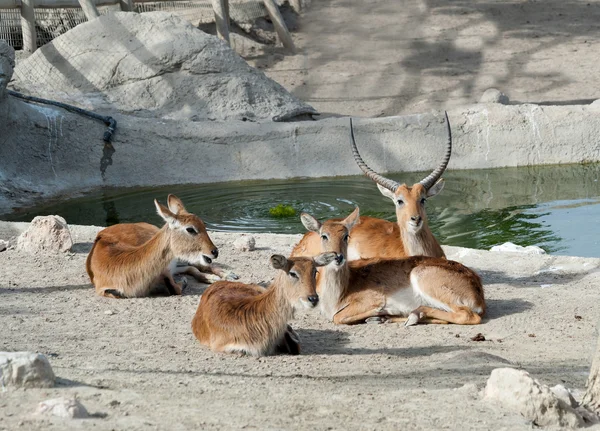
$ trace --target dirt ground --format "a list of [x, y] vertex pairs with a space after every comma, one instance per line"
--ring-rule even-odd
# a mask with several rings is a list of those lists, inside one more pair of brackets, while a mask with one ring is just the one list
[[[47, 355], [59, 381], [54, 389], [9, 390], [0, 394], [0, 429], [97, 429], [101, 430], [258, 429], [502, 429], [532, 429], [530, 423], [481, 399], [479, 392], [493, 368], [509, 366], [522, 367], [546, 384], [563, 383], [581, 397], [597, 337], [595, 330], [600, 310], [600, 259], [505, 254], [447, 247], [448, 256], [476, 268], [484, 279], [489, 310], [483, 324], [474, 328], [449, 325], [421, 325], [407, 329], [399, 324], [336, 326], [315, 312], [300, 311], [292, 323], [302, 338], [302, 355], [255, 358], [215, 354], [197, 343], [189, 326], [204, 286], [191, 281], [183, 296], [120, 300], [96, 297], [84, 269], [84, 260], [98, 228], [71, 226], [75, 243], [72, 253], [56, 256], [30, 255], [11, 249], [0, 254], [0, 351], [38, 351]], [[237, 234], [212, 233], [220, 252], [219, 261], [250, 282], [269, 281], [274, 271], [267, 266], [271, 253], [289, 253], [298, 236], [258, 235], [256, 252], [235, 252], [232, 243]], [[52, 397], [76, 395], [94, 417], [82, 421], [34, 417], [37, 403]], [[0, 222], [0, 239], [13, 237], [26, 225]], [[487, 341], [471, 341], [480, 332]]]
[[[0, 391], [0, 430], [98, 429], [103, 430], [267, 429], [272, 430], [396, 430], [400, 429], [529, 430], [534, 426], [523, 418], [480, 399], [480, 391], [493, 368], [508, 366], [521, 367], [547, 385], [564, 384], [581, 398], [598, 335], [596, 329], [600, 312], [600, 259], [505, 254], [446, 247], [447, 254], [479, 271], [484, 281], [489, 309], [482, 326], [424, 325], [406, 328], [398, 324], [335, 326], [315, 312], [300, 311], [292, 323], [302, 339], [302, 355], [255, 358], [213, 354], [194, 339], [189, 325], [204, 286], [191, 281], [183, 296], [114, 301], [95, 296], [84, 269], [84, 261], [98, 228], [71, 226], [76, 243], [72, 253], [57, 256], [29, 255], [12, 249], [0, 253], [0, 351], [37, 351], [47, 355], [58, 378], [56, 388]], [[278, 50], [245, 58], [325, 115], [379, 116], [419, 112], [477, 101], [485, 89], [497, 86], [515, 101], [552, 102], [585, 101], [600, 98], [600, 82], [589, 78], [597, 75], [597, 59], [600, 53], [600, 1], [452, 1], [334, 0], [313, 2], [301, 18], [300, 29], [294, 36], [301, 53], [289, 57]], [[231, 244], [238, 235], [215, 233], [213, 237], [221, 252], [218, 260], [250, 283], [271, 279], [268, 258], [273, 253], [288, 254], [299, 236], [259, 235], [256, 252], [238, 253]], [[32, 416], [38, 403], [51, 397], [76, 395], [93, 416], [89, 420], [68, 420]], [[14, 237], [23, 226], [0, 222], [0, 240]], [[480, 332], [487, 341], [471, 341]]]
[[294, 35], [299, 54], [291, 56], [281, 51], [243, 55], [254, 65], [264, 68], [267, 75], [283, 85], [302, 100], [312, 105], [324, 115], [351, 115], [369, 117], [416, 113], [477, 102], [486, 89], [495, 87], [506, 93], [512, 101], [556, 104], [571, 103], [585, 103], [600, 98], [600, 82], [589, 78], [598, 75], [597, 60], [600, 54], [600, 1], [528, 0], [501, 1], [465, 0], [452, 1], [436, 0], [413, 0], [405, 1], [383, 0], [333, 0], [329, 1], [312, 1], [298, 22], [299, 29]]

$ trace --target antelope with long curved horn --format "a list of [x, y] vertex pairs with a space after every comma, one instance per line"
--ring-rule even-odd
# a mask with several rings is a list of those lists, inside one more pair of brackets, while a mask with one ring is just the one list
[[[445, 258], [445, 254], [428, 226], [425, 205], [427, 199], [436, 195], [443, 189], [444, 181], [441, 177], [449, 162], [452, 149], [452, 141], [450, 125], [446, 112], [446, 118], [448, 138], [444, 157], [440, 164], [424, 179], [410, 186], [396, 182], [377, 173], [366, 164], [359, 153], [355, 140], [352, 119], [350, 119], [350, 141], [355, 161], [366, 176], [376, 182], [381, 193], [392, 200], [396, 206], [397, 223], [368, 216], [361, 216], [349, 239], [348, 250], [348, 260], [375, 258], [399, 258], [419, 255]], [[320, 236], [314, 232], [307, 232], [292, 252], [292, 256], [314, 256], [320, 253]]]

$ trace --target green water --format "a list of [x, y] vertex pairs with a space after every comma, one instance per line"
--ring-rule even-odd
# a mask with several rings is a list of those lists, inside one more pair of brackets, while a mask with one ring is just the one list
[[[510, 241], [523, 246], [538, 245], [553, 254], [600, 257], [600, 164], [590, 164], [464, 171], [450, 171], [445, 174], [446, 186], [440, 194], [426, 202], [431, 229], [442, 244], [487, 249], [494, 245]], [[168, 193], [174, 193], [184, 201], [188, 210], [201, 216], [210, 229], [224, 231], [303, 233], [304, 229], [299, 220], [300, 211], [308, 212], [321, 219], [348, 215], [357, 204], [362, 214], [395, 220], [394, 204], [379, 193], [374, 183], [362, 176], [353, 177], [259, 181], [196, 185], [176, 185], [167, 187], [107, 189], [97, 191], [83, 197], [51, 203], [0, 217], [5, 220], [28, 221], [37, 215], [59, 214], [72, 224], [91, 224], [104, 226], [117, 223], [145, 221], [162, 224], [154, 209], [153, 198], [165, 202]], [[274, 218], [268, 210], [280, 204], [291, 206], [299, 215], [288, 218]], [[420, 180], [426, 173], [389, 175], [400, 182], [413, 183]]]

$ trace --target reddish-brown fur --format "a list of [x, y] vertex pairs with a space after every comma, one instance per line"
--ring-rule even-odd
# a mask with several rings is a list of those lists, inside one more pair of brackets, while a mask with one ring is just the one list
[[[443, 182], [435, 186], [428, 193], [419, 182], [411, 187], [404, 185], [399, 186], [395, 194], [379, 187], [381, 192], [395, 202], [396, 206], [397, 223], [372, 217], [362, 216], [359, 222], [353, 229], [348, 246], [349, 247], [348, 260], [376, 258], [399, 258], [416, 255], [422, 255], [436, 257], [445, 257], [444, 252], [429, 228], [424, 204], [422, 200], [434, 195], [441, 191]], [[314, 256], [320, 252], [320, 239], [318, 234], [314, 232], [307, 232], [292, 251], [292, 256]], [[415, 227], [415, 221], [410, 218], [418, 218], [420, 224]], [[403, 204], [398, 206], [398, 199], [402, 200]], [[333, 219], [333, 221], [341, 221], [341, 219]]]
[[346, 258], [348, 233], [353, 234], [353, 226], [358, 222], [358, 207], [351, 215], [341, 222], [330, 220], [322, 224], [307, 214], [302, 214], [302, 221], [306, 228], [319, 233], [322, 252], [336, 252], [337, 261], [321, 269], [321, 275], [318, 282], [321, 301], [321, 310], [337, 324], [348, 324], [361, 323], [368, 319], [382, 321], [406, 321], [407, 326], [423, 321], [437, 323], [478, 324], [485, 311], [484, 293], [480, 277], [473, 271], [460, 263], [444, 259], [424, 256], [415, 256], [402, 259], [371, 259], [354, 261], [349, 264]]
[[316, 266], [326, 265], [335, 258], [335, 253], [325, 253], [314, 258], [286, 258], [280, 255], [271, 256], [272, 267], [281, 270], [270, 287], [265, 289], [257, 285], [221, 281], [213, 284], [203, 294], [192, 322], [192, 331], [200, 342], [217, 352], [240, 353], [256, 356], [270, 355], [276, 352], [299, 354], [299, 339], [287, 322], [293, 315], [294, 304], [300, 303], [309, 308], [314, 307], [318, 300], [315, 288], [315, 278]]
[[[113, 225], [99, 232], [86, 261], [86, 270], [99, 295], [121, 298], [147, 296], [155, 285], [164, 283], [171, 294], [181, 294], [182, 286], [174, 281], [173, 274], [176, 259], [182, 259], [197, 266], [210, 261], [218, 255], [218, 251], [209, 237], [204, 224], [200, 218], [187, 212], [181, 201], [175, 195], [169, 195], [168, 200], [169, 209], [155, 201], [158, 213], [167, 222], [161, 229], [148, 223], [122, 224]], [[200, 274], [197, 268], [188, 266], [176, 272], [186, 272], [198, 277], [202, 281], [207, 281], [206, 277]]]

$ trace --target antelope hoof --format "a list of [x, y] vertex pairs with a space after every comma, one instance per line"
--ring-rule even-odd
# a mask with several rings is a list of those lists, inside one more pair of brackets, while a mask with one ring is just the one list
[[386, 322], [387, 320], [388, 319], [382, 316], [374, 316], [366, 319], [365, 318], [365, 323], [368, 324], [382, 324]]
[[417, 313], [413, 312], [408, 316], [404, 326], [413, 326], [419, 323], [420, 319], [420, 317]]
[[228, 281], [232, 281], [239, 280], [240, 278], [238, 275], [230, 271], [224, 273], [223, 279]]

